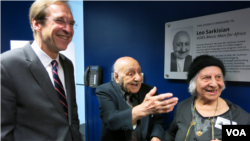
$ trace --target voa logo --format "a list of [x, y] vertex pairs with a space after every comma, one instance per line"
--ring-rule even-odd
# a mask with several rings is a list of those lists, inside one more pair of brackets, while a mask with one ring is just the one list
[[244, 130], [245, 129], [238, 130], [240, 129], [226, 129], [227, 135], [229, 136], [233, 135], [234, 136], [246, 136], [246, 134]]

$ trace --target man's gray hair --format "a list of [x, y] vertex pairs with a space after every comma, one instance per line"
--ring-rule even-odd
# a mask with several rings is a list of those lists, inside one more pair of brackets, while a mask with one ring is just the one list
[[[195, 75], [196, 76], [192, 78], [189, 83], [189, 88], [188, 89], [191, 94], [191, 95], [196, 96], [197, 96], [196, 84], [196, 80], [198, 76], [198, 74], [201, 72], [199, 72]], [[225, 88], [224, 77], [223, 80], [223, 86], [222, 90], [224, 90], [226, 87]]]
[[112, 71], [113, 73], [117, 71], [116, 69], [117, 69], [115, 66], [115, 62], [112, 66]]

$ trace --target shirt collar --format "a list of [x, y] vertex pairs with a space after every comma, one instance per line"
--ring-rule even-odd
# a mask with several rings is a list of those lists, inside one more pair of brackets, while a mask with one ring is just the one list
[[[119, 88], [121, 92], [123, 97], [124, 97], [126, 100], [125, 95], [127, 92], [122, 89], [120, 85], [121, 84], [116, 83], [119, 85]], [[138, 93], [134, 93], [136, 94], [133, 94], [137, 100], [138, 98]], [[116, 81], [115, 80], [115, 82], [116, 82]]]
[[[34, 41], [31, 45], [32, 48], [42, 63], [45, 68], [52, 63], [51, 62], [53, 59], [50, 58], [38, 45], [36, 41]], [[59, 55], [58, 55], [55, 60], [59, 63]]]

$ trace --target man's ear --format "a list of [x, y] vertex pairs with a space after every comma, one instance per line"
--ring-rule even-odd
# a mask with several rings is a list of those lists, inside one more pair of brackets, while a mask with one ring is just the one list
[[115, 80], [119, 85], [120, 81], [119, 76], [117, 72], [114, 72], [114, 78]]
[[37, 21], [38, 20], [32, 19], [32, 23], [33, 29], [37, 31], [37, 32], [41, 32], [41, 28], [42, 26], [40, 25], [42, 24]]

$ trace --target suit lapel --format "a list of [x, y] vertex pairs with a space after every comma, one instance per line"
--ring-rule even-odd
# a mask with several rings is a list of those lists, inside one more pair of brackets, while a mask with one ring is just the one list
[[175, 56], [174, 57], [174, 53], [171, 53], [171, 71], [177, 71], [177, 60]]
[[71, 125], [72, 113], [71, 106], [72, 108], [72, 101], [71, 97], [72, 99], [71, 94], [72, 96], [71, 92], [72, 88], [71, 84], [73, 82], [69, 80], [71, 79], [75, 79], [74, 78], [70, 78], [70, 74], [74, 73], [72, 69], [72, 72], [70, 68], [72, 68], [67, 62], [66, 64], [66, 59], [63, 55], [59, 54], [59, 60], [63, 68], [65, 81], [66, 92], [67, 98], [68, 113], [69, 125]]
[[118, 85], [115, 81], [111, 81], [112, 84], [117, 94], [119, 94], [122, 98], [122, 95], [119, 84]]
[[[115, 80], [110, 82], [112, 83], [111, 84], [115, 91], [116, 96], [117, 94], [118, 101], [113, 101], [117, 103], [115, 104], [120, 106], [118, 106], [119, 108], [119, 110], [123, 110], [130, 109], [132, 108], [130, 107], [129, 106], [126, 102], [122, 94], [121, 89], [121, 88], [118, 83], [117, 84]], [[122, 131], [124, 132], [124, 136], [127, 136], [123, 139], [125, 140], [128, 140], [128, 137], [131, 137], [132, 132], [127, 130], [124, 130], [126, 131]], [[132, 124], [132, 119], [131, 122]]]
[[187, 72], [188, 71], [190, 63], [192, 62], [192, 57], [188, 55], [185, 59], [184, 66], [184, 70], [182, 71]]
[[126, 102], [122, 94], [121, 89], [119, 85], [119, 83], [118, 85], [115, 81], [111, 81], [112, 85], [113, 86], [115, 90], [117, 95], [119, 95], [116, 97], [119, 97], [119, 101], [117, 101], [117, 105], [121, 105], [119, 106], [120, 108], [120, 110], [124, 110], [128, 108], [130, 108], [128, 104]]
[[23, 47], [25, 55], [26, 55], [26, 59], [28, 63], [27, 67], [33, 75], [37, 82], [43, 90], [44, 92], [49, 98], [54, 105], [58, 110], [61, 115], [66, 119], [67, 119], [64, 113], [63, 107], [62, 106], [60, 102], [57, 94], [53, 86], [46, 70], [37, 56], [33, 50], [30, 45], [26, 45], [28, 46]]
[[[147, 116], [143, 118], [142, 117], [140, 127], [143, 140], [146, 140], [146, 137], [148, 130], [149, 116]], [[117, 94], [119, 94], [122, 99], [124, 100], [124, 98], [122, 96], [119, 84], [118, 84], [114, 81], [111, 82]], [[139, 99], [139, 103], [140, 105], [143, 101], [145, 96], [145, 92], [142, 92], [141, 89], [143, 88], [141, 88], [138, 93]], [[123, 103], [125, 103], [121, 105], [121, 107], [122, 105], [121, 110], [125, 109], [130, 108], [126, 102], [121, 102], [118, 104]]]

